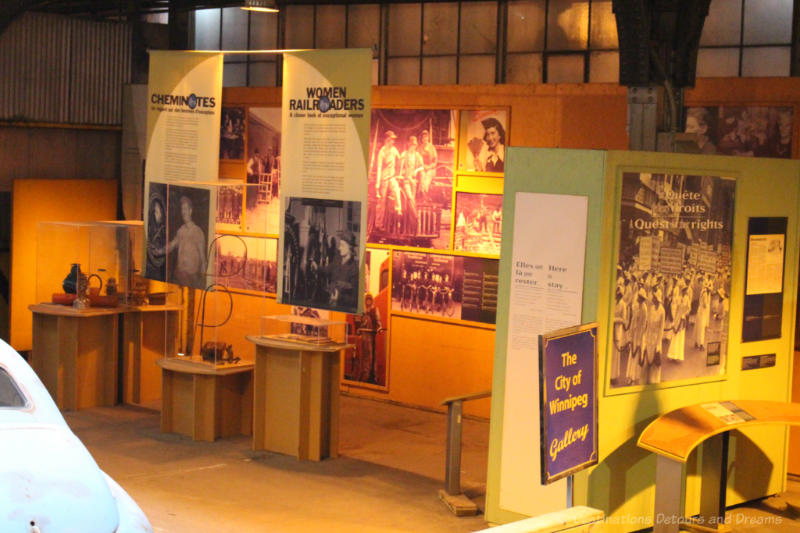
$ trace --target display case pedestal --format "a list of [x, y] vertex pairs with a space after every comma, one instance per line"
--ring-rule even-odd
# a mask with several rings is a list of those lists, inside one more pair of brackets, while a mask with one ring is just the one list
[[162, 394], [161, 431], [167, 433], [172, 432], [190, 436], [193, 440], [210, 441], [239, 434], [248, 435], [252, 434], [253, 398], [253, 363], [234, 364], [219, 367], [172, 358], [155, 361], [162, 370]]
[[294, 456], [301, 460], [319, 461], [325, 457], [338, 457], [339, 381], [340, 352], [350, 346], [346, 344], [331, 344], [319, 345], [275, 339], [263, 336], [248, 336], [247, 339], [256, 345], [256, 353], [254, 383], [253, 449], [270, 451]]
[[124, 313], [123, 336], [123, 354], [122, 358], [123, 372], [123, 394], [122, 399], [124, 403], [157, 408], [161, 398], [162, 389], [161, 372], [155, 363], [160, 359], [176, 355], [180, 314], [182, 307], [178, 305], [145, 305], [131, 307]]
[[124, 311], [123, 307], [111, 308], [91, 308], [77, 311], [71, 307], [54, 304], [36, 304], [29, 307], [33, 314], [33, 348], [31, 358], [31, 365], [62, 411], [101, 406], [112, 406], [117, 402], [118, 350], [118, 314]]

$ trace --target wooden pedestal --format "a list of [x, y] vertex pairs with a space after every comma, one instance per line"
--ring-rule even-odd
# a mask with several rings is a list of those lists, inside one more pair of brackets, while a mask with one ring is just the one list
[[84, 310], [76, 310], [70, 307], [53, 304], [37, 304], [29, 307], [33, 314], [33, 345], [31, 364], [60, 409], [65, 410], [114, 405], [117, 400], [117, 381], [118, 369], [117, 354], [118, 332], [118, 315], [123, 308], [92, 308]]
[[249, 436], [252, 432], [253, 400], [253, 364], [239, 364], [218, 368], [198, 363], [169, 358], [156, 361], [162, 370], [162, 394], [161, 431], [178, 433], [189, 436], [194, 440], [213, 441], [219, 437], [226, 437], [241, 434]]
[[159, 359], [176, 355], [181, 306], [148, 305], [130, 308], [124, 313], [122, 355], [123, 375], [123, 403], [157, 407], [161, 399], [162, 389], [161, 371], [156, 364]]
[[294, 456], [301, 460], [319, 461], [325, 457], [338, 457], [339, 379], [340, 352], [348, 346], [344, 344], [318, 346], [278, 340], [265, 337], [247, 337], [256, 347], [254, 384], [253, 449], [271, 451]]

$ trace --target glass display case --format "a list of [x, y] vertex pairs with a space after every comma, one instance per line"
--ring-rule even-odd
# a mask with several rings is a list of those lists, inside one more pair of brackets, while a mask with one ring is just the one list
[[70, 306], [74, 309], [111, 308], [136, 302], [140, 295], [143, 304], [147, 294], [141, 295], [136, 291], [137, 269], [136, 251], [142, 242], [142, 222], [93, 221], [89, 222], [39, 222], [37, 238], [36, 293], [37, 302], [59, 304]]
[[347, 320], [336, 320], [320, 318], [298, 314], [286, 314], [282, 315], [261, 316], [260, 337], [284, 342], [323, 347], [328, 346], [343, 345], [347, 343], [349, 326]]
[[[252, 364], [253, 349], [244, 336], [258, 330], [260, 316], [264, 314], [264, 294], [275, 292], [277, 269], [277, 239], [266, 237], [268, 215], [277, 215], [278, 199], [251, 197], [242, 181], [149, 183], [146, 193], [148, 200], [145, 216], [144, 275], [151, 283], [162, 283], [177, 287], [186, 315], [181, 325], [180, 339], [176, 351], [164, 350], [171, 366], [180, 362], [219, 369]], [[245, 214], [248, 234], [244, 235]]]

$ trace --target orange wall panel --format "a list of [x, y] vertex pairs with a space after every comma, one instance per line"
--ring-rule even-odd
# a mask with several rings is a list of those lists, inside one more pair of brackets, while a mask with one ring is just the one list
[[[500, 85], [418, 86], [381, 86], [372, 88], [372, 106], [376, 108], [429, 108], [452, 109], [505, 108], [509, 109], [508, 146], [567, 147], [603, 149], [627, 147], [626, 118], [627, 90], [614, 84], [559, 85], [555, 84], [521, 85]], [[483, 328], [457, 323], [448, 323], [404, 316], [393, 316], [389, 322], [390, 339], [388, 392], [346, 384], [341, 387], [353, 394], [441, 410], [440, 404], [445, 398], [491, 389], [495, 331], [490, 327]], [[223, 106], [275, 107], [281, 104], [281, 88], [224, 88]], [[256, 332], [240, 327], [233, 321], [218, 332], [221, 340], [234, 343], [237, 355], [250, 359], [252, 347], [242, 340], [244, 335]], [[236, 296], [236, 313], [261, 313], [264, 305], [255, 298]], [[244, 178], [244, 161], [220, 163], [220, 177]], [[484, 399], [465, 403], [465, 413], [489, 418], [490, 400]], [[269, 308], [277, 310], [279, 306], [270, 300]]]
[[12, 192], [12, 228], [11, 245], [12, 249], [10, 323], [10, 343], [16, 350], [30, 350], [32, 346], [32, 315], [27, 306], [35, 303], [36, 293], [37, 227], [40, 221], [87, 221], [116, 219], [118, 186], [117, 180], [99, 180], [57, 179], [51, 180], [21, 179], [13, 181]]
[[[494, 330], [466, 326], [400, 316], [393, 316], [391, 324], [389, 378], [391, 399], [404, 403], [436, 407], [447, 397], [469, 394], [491, 389], [494, 346]], [[465, 413], [489, 417], [489, 399], [465, 402]]]

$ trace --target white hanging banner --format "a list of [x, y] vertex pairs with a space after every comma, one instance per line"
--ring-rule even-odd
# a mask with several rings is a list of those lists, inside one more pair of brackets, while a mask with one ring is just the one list
[[146, 181], [193, 181], [214, 182], [218, 179], [222, 83], [223, 53], [212, 54], [181, 51], [151, 51], [148, 90], [148, 105], [147, 156], [145, 173]]
[[366, 237], [367, 166], [369, 141], [372, 52], [368, 49], [294, 51], [284, 55], [283, 96], [282, 106], [281, 217], [280, 232], [282, 244], [279, 248], [277, 298], [282, 303], [353, 313], [360, 312]]

